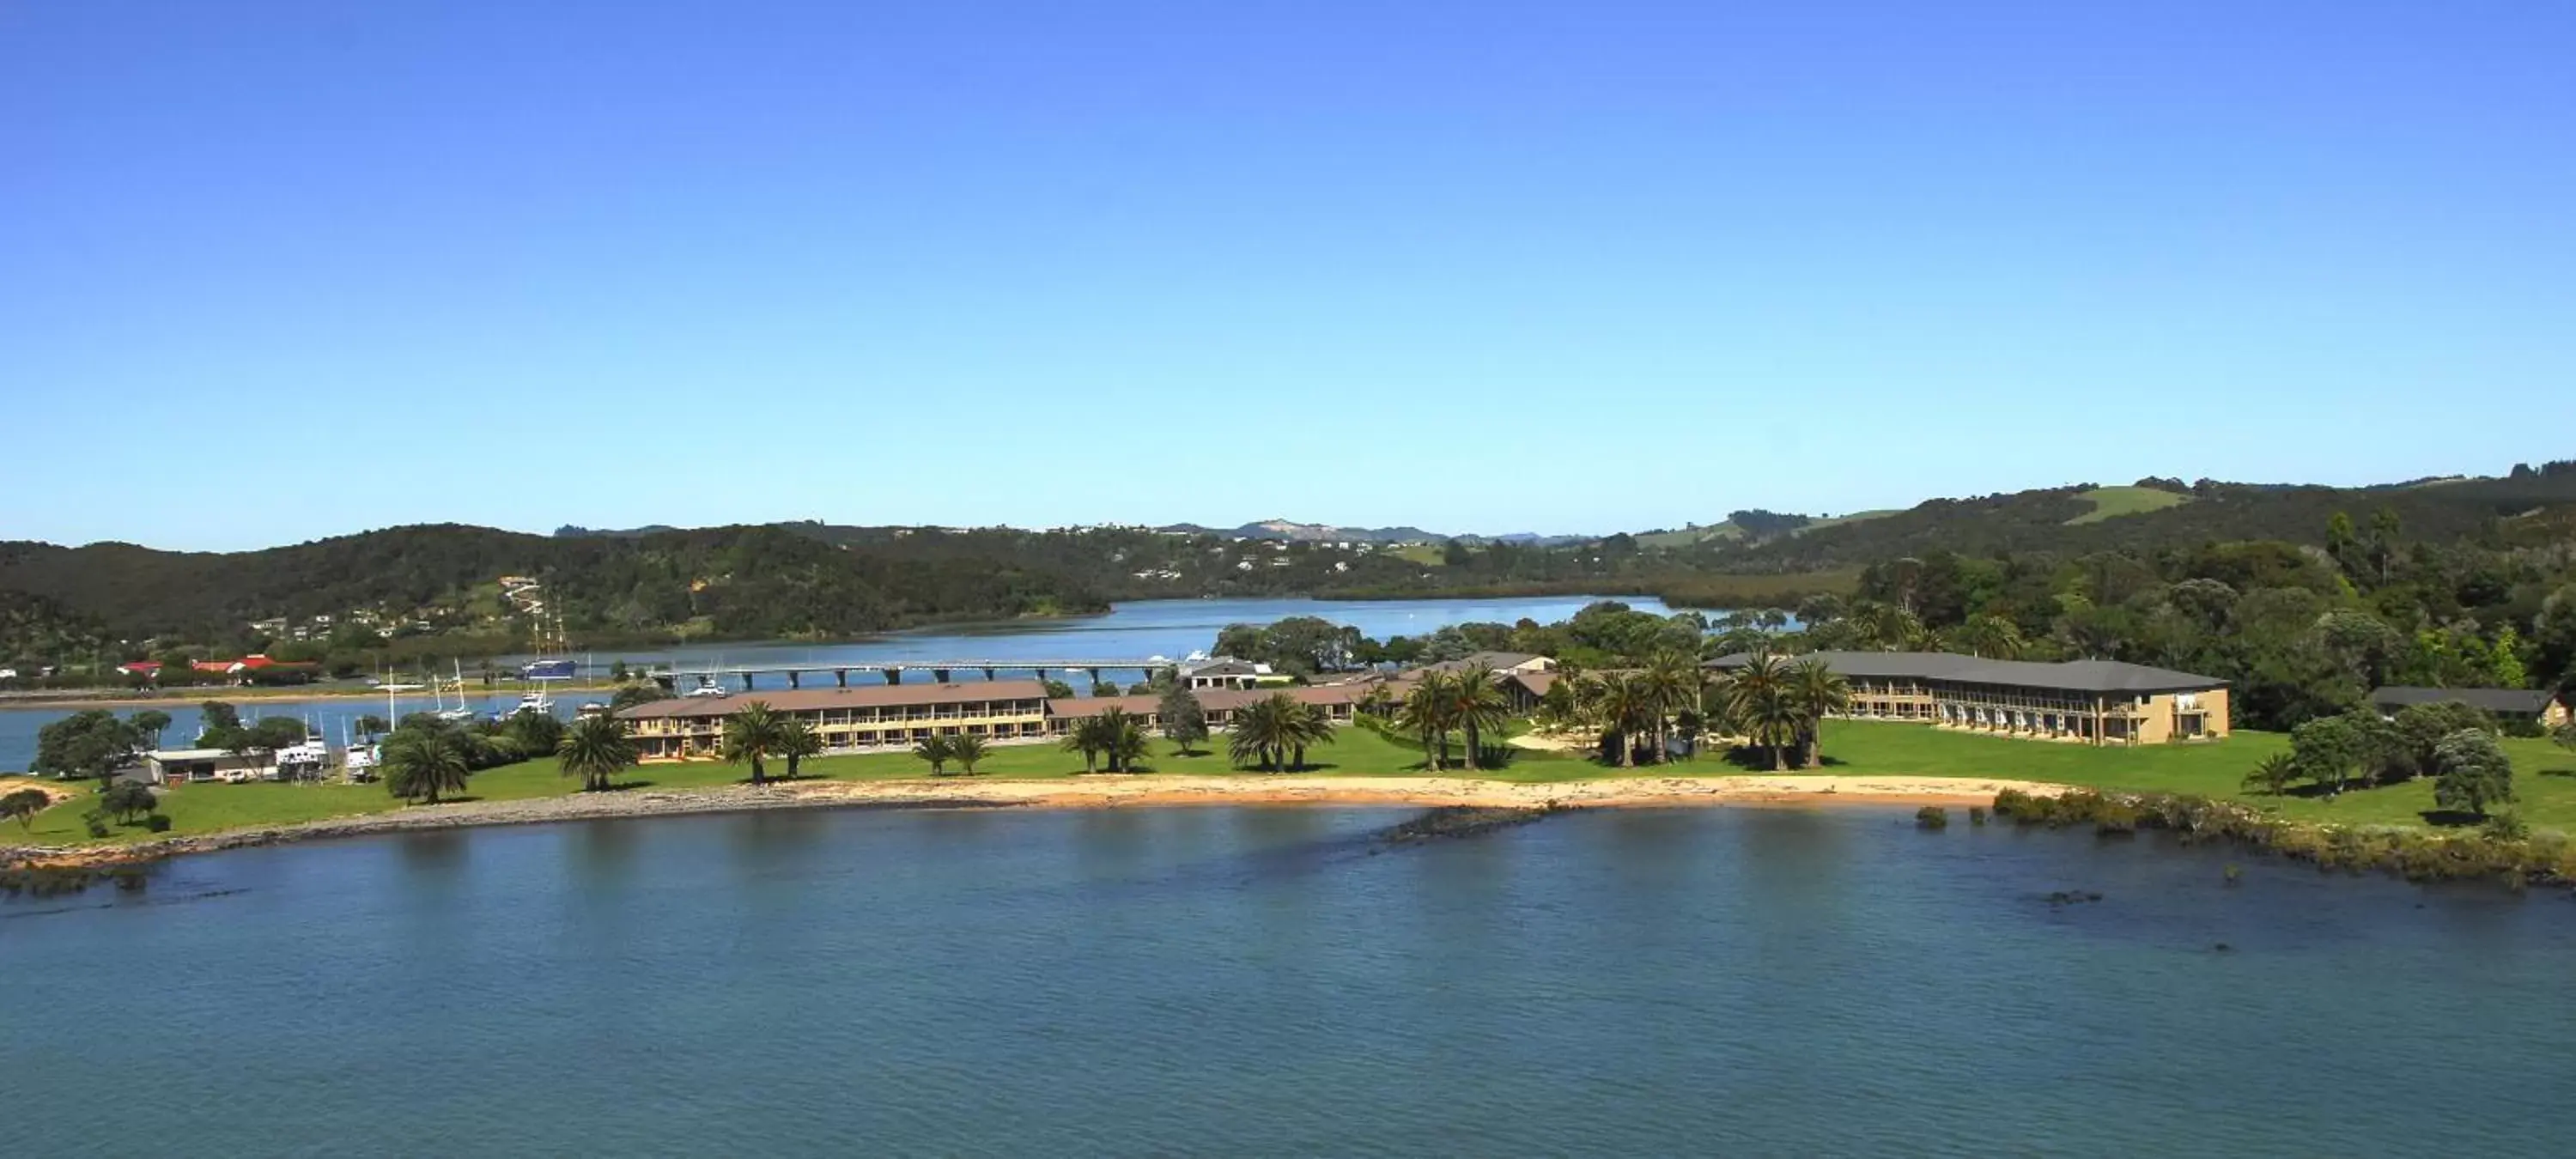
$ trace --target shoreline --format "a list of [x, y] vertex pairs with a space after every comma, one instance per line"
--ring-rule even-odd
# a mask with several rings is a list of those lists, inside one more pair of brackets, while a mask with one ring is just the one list
[[978, 808], [1086, 809], [1230, 806], [1589, 808], [1866, 806], [1886, 808], [1987, 805], [2005, 789], [2053, 798], [2068, 786], [2010, 779], [1884, 776], [1782, 776], [1662, 777], [1527, 784], [1448, 777], [1172, 776], [1153, 774], [1090, 774], [1061, 780], [810, 781], [678, 791], [629, 790], [488, 802], [462, 802], [129, 844], [0, 848], [0, 864], [27, 867], [106, 867], [230, 849], [401, 832], [603, 819], [821, 808]]

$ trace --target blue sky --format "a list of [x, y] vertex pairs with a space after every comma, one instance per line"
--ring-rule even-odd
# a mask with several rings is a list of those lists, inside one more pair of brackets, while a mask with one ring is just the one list
[[234, 549], [422, 520], [532, 528], [813, 518], [860, 523], [1234, 522], [1267, 516], [1478, 531], [1600, 531], [1706, 521], [1743, 505], [1826, 514], [1959, 494], [2155, 474], [2352, 483], [2504, 467], [2576, 451], [2576, 6], [2560, 3], [1383, 3], [185, 2], [0, 4], [0, 383], [10, 434], [0, 537]]

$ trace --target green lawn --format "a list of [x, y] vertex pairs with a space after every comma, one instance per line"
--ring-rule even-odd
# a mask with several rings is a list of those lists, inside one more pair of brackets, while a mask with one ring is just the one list
[[[2100, 749], [1944, 731], [1913, 724], [1854, 721], [1827, 724], [1824, 747], [1828, 773], [1999, 777], [2112, 789], [2236, 797], [2259, 808], [2301, 820], [2420, 825], [2434, 806], [2429, 778], [2394, 786], [2350, 790], [2337, 797], [2247, 795], [2241, 786], [2245, 774], [2266, 755], [2288, 750], [2286, 734], [2240, 731], [2224, 741], [2202, 744]], [[2536, 828], [2576, 831], [2576, 753], [2542, 739], [2508, 739], [2502, 743], [2515, 764], [2516, 811]]]
[[2188, 501], [2185, 495], [2160, 489], [2134, 486], [2100, 487], [2077, 493], [2076, 498], [2090, 500], [2095, 504], [2094, 510], [2066, 521], [2071, 525], [2093, 523], [2120, 516], [2138, 514], [2172, 507]]
[[[2268, 811], [2303, 820], [2422, 825], [2433, 806], [2430, 781], [2349, 791], [2338, 798], [2247, 796], [2240, 787], [2245, 773], [2262, 757], [2288, 748], [2285, 735], [2246, 731], [2212, 744], [2100, 749], [1967, 734], [1902, 723], [1838, 721], [1827, 724], [1824, 741], [1827, 774], [2009, 778], [2101, 788], [2236, 797]], [[377, 785], [190, 784], [165, 791], [161, 803], [176, 836], [387, 811], [403, 806]], [[2545, 740], [2505, 740], [2516, 767], [2517, 811], [2536, 828], [2576, 831], [2576, 754]], [[1718, 756], [1625, 772], [1561, 753], [1515, 750], [1507, 767], [1478, 774], [1490, 779], [1524, 783], [1552, 783], [1622, 776], [1710, 776], [1742, 772]], [[1419, 750], [1362, 728], [1340, 729], [1335, 744], [1309, 751], [1309, 776], [1420, 776], [1425, 772]], [[484, 800], [526, 799], [572, 792], [574, 785], [550, 758], [475, 774], [466, 797]], [[997, 746], [977, 768], [979, 777], [1015, 780], [1061, 778], [1081, 773], [1080, 758], [1050, 745]], [[804, 763], [804, 777], [854, 781], [926, 778], [928, 767], [906, 753], [818, 758]], [[632, 771], [622, 784], [629, 789], [679, 789], [740, 783], [748, 774], [740, 767], [709, 762], [647, 765]], [[88, 785], [80, 795], [46, 810], [23, 835], [0, 832], [0, 839], [55, 845], [84, 843]], [[1183, 758], [1159, 741], [1146, 771], [1159, 774], [1222, 775], [1235, 772], [1217, 747]], [[141, 827], [119, 827], [110, 841], [134, 841], [152, 836]], [[16, 778], [0, 778], [0, 793], [15, 786]]]

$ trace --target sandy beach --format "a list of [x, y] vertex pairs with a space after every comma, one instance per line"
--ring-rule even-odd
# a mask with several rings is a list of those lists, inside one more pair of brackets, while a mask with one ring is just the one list
[[679, 791], [588, 793], [510, 801], [471, 801], [116, 846], [0, 849], [0, 864], [101, 864], [285, 842], [411, 831], [607, 818], [808, 808], [1043, 808], [1078, 809], [1207, 806], [1329, 806], [1562, 808], [1984, 805], [2006, 788], [2053, 796], [2065, 786], [2007, 779], [1882, 776], [1802, 776], [1638, 777], [1541, 784], [1434, 777], [1199, 777], [1144, 774], [1025, 781], [953, 779], [860, 782], [820, 781]]

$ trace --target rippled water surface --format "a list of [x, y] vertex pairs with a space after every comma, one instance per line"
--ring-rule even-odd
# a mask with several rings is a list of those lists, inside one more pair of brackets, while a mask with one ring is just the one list
[[[844, 812], [673, 818], [428, 834], [228, 853], [168, 865], [146, 893], [0, 903], [0, 1088], [10, 1092], [0, 1148], [20, 1155], [492, 1153], [1371, 1154], [2565, 1154], [2576, 1127], [2568, 1048], [2576, 1021], [2576, 902], [2477, 889], [2432, 892], [2256, 862], [2230, 887], [2221, 851], [1962, 825], [1934, 834], [1886, 811], [1629, 811], [1574, 815], [1472, 839], [1380, 850], [1367, 836], [1403, 813], [1213, 808], [1092, 812]], [[2097, 889], [2097, 904], [2052, 907], [2046, 893]]]

